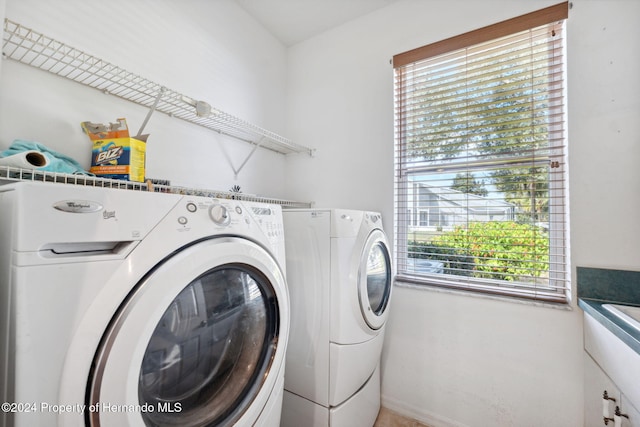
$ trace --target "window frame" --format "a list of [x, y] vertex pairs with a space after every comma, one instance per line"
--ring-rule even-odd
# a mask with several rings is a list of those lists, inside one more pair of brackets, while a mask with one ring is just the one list
[[[549, 268], [549, 286], [540, 286], [539, 291], [536, 284], [531, 290], [524, 287], [512, 286], [510, 282], [477, 278], [458, 280], [454, 275], [431, 274], [409, 274], [406, 267], [410, 258], [407, 247], [410, 227], [422, 224], [422, 213], [430, 208], [409, 204], [410, 192], [416, 192], [413, 182], [407, 178], [407, 168], [402, 167], [406, 154], [406, 147], [402, 143], [402, 130], [396, 127], [395, 147], [396, 159], [394, 212], [396, 268], [398, 281], [421, 285], [429, 285], [475, 292], [557, 303], [567, 304], [571, 301], [570, 276], [567, 209], [568, 199], [568, 172], [566, 166], [566, 130], [563, 138], [564, 142], [561, 147], [565, 165], [560, 172], [550, 169], [548, 181], [549, 193], [561, 191], [563, 204], [549, 213], [549, 223], [561, 225], [558, 232], [555, 228], [549, 230], [549, 240], [559, 242], [557, 251], [555, 245], [551, 245], [548, 264], [562, 266], [558, 272]], [[392, 62], [395, 70], [423, 60], [490, 41], [555, 22], [567, 20], [568, 16], [569, 3], [565, 2], [540, 10], [405, 52], [394, 56]], [[554, 172], [561, 176], [560, 181], [552, 177]], [[566, 103], [562, 110], [566, 120]], [[409, 215], [405, 220], [398, 218], [402, 215]], [[566, 84], [562, 95], [566, 99]], [[397, 84], [396, 85], [396, 103], [398, 101]], [[403, 119], [396, 117], [396, 124]], [[562, 188], [554, 188], [560, 182]], [[563, 284], [555, 288], [555, 282]], [[565, 73], [562, 80], [567, 82]]]

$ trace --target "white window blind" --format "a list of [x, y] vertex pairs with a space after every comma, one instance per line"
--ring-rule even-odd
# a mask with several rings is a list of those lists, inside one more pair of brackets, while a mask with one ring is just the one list
[[568, 3], [555, 6], [412, 51], [394, 57], [396, 107], [395, 210], [397, 270], [401, 281], [556, 302], [567, 302], [569, 297], [567, 207], [566, 186], [567, 182], [563, 26], [568, 13]]

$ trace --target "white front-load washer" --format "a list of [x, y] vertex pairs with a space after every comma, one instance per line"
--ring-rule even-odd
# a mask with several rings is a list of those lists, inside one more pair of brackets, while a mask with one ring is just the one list
[[46, 183], [23, 182], [0, 186], [0, 331], [2, 341], [0, 379], [3, 407], [1, 425], [7, 427], [60, 426], [132, 427], [137, 426], [279, 426], [282, 402], [284, 362], [289, 326], [289, 301], [286, 283], [281, 206], [246, 201]]
[[287, 280], [291, 302], [291, 328], [286, 359], [285, 390], [282, 418], [282, 427], [343, 427], [370, 427], [374, 424], [380, 405], [380, 389], [379, 364], [392, 286], [392, 266], [389, 247], [383, 228], [380, 213], [334, 209], [284, 209], [284, 215], [287, 268]]

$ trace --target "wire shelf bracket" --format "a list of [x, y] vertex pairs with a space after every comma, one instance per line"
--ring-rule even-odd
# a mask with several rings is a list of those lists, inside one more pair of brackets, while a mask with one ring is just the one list
[[157, 111], [209, 129], [223, 135], [229, 136], [254, 145], [253, 149], [238, 168], [232, 167], [236, 177], [258, 147], [262, 147], [282, 154], [303, 153], [314, 156], [315, 150], [299, 145], [284, 137], [212, 107], [204, 101], [198, 101], [119, 67], [5, 18], [4, 25], [2, 53], [4, 58], [16, 61], [74, 81], [143, 106], [150, 109], [139, 132], [143, 131], [152, 114]]

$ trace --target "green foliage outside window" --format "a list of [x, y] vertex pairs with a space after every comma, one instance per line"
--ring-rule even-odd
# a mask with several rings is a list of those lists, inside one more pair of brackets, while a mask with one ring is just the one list
[[466, 227], [458, 226], [427, 241], [408, 241], [409, 257], [434, 260], [443, 262], [446, 274], [513, 281], [525, 281], [548, 277], [549, 265], [549, 240], [547, 232], [536, 226], [509, 221], [495, 221], [491, 222], [472, 222]]

